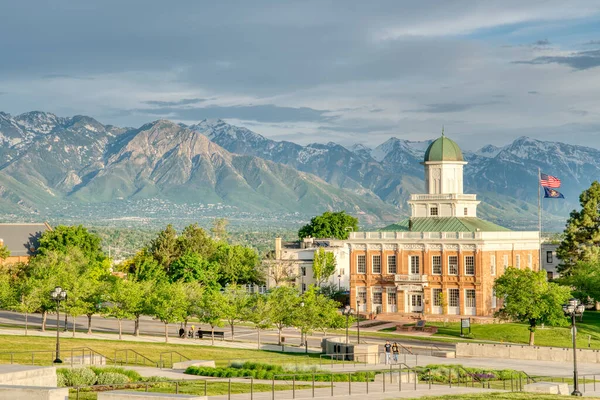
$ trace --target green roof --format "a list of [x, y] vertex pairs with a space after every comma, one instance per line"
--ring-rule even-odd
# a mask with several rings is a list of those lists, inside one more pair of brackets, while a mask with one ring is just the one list
[[430, 144], [425, 153], [424, 162], [433, 161], [464, 161], [463, 155], [461, 150], [459, 146], [452, 140], [442, 135], [442, 136]]
[[[488, 232], [511, 231], [508, 229], [488, 221], [473, 217], [417, 217], [406, 219], [398, 223], [387, 226], [378, 231], [392, 231], [399, 232], [403, 231], [424, 232], [474, 232], [478, 231]], [[412, 220], [412, 226], [409, 225]]]

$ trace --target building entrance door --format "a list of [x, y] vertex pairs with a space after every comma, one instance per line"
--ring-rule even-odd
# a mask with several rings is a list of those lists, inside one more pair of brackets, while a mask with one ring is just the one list
[[413, 293], [409, 293], [410, 312], [417, 313], [419, 313], [423, 311], [423, 295], [421, 294]]

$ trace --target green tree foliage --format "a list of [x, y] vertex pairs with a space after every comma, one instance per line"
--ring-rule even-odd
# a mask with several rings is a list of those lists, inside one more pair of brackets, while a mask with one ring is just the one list
[[188, 252], [173, 262], [171, 267], [169, 277], [172, 282], [178, 281], [183, 282], [197, 282], [205, 286], [214, 288], [219, 286], [218, 282], [219, 276], [219, 268], [218, 264], [209, 261], [197, 253], [192, 252]]
[[573, 296], [580, 299], [586, 299], [590, 298], [596, 302], [600, 302], [600, 261], [596, 260], [591, 261], [579, 261], [572, 270], [570, 275], [559, 279], [559, 283], [569, 286], [574, 288]]
[[223, 326], [222, 320], [225, 316], [224, 311], [226, 307], [226, 301], [224, 295], [218, 290], [210, 289], [204, 291], [200, 308], [200, 312], [198, 315], [199, 320], [204, 323], [209, 324], [211, 328], [211, 337], [212, 343], [214, 346], [214, 328]]
[[358, 219], [345, 213], [345, 211], [337, 212], [331, 212], [327, 211], [321, 215], [313, 217], [309, 223], [301, 228], [298, 233], [298, 236], [301, 240], [307, 237], [320, 238], [335, 238], [344, 240], [348, 238], [349, 234], [349, 231], [358, 231]]
[[600, 184], [598, 181], [594, 181], [589, 188], [582, 193], [579, 199], [581, 207], [580, 211], [574, 210], [571, 212], [563, 235], [563, 239], [557, 250], [557, 255], [561, 260], [558, 270], [563, 276], [571, 274], [578, 261], [591, 261], [599, 258], [600, 250]]
[[161, 267], [168, 273], [172, 262], [180, 256], [181, 250], [177, 236], [177, 232], [170, 223], [164, 230], [160, 231], [155, 239], [151, 243], [149, 249], [150, 252]]
[[183, 284], [179, 283], [174, 283], [162, 282], [154, 287], [152, 291], [150, 302], [152, 314], [158, 319], [164, 323], [165, 327], [165, 342], [168, 342], [168, 324], [185, 320], [188, 307], [186, 293]]
[[101, 246], [101, 240], [97, 235], [90, 233], [84, 226], [66, 226], [60, 225], [51, 230], [44, 232], [40, 238], [37, 251], [41, 256], [53, 251], [66, 254], [70, 248], [76, 248], [88, 259], [90, 263], [101, 263], [105, 261], [106, 257], [103, 252]]
[[269, 308], [269, 303], [266, 295], [260, 294], [255, 294], [249, 298], [248, 304], [244, 312], [243, 319], [253, 324], [254, 328], [257, 330], [257, 346], [260, 350], [260, 332], [271, 327], [272, 323], [270, 319], [271, 312]]
[[300, 298], [298, 295], [297, 289], [291, 287], [281, 286], [272, 290], [269, 294], [267, 300], [267, 307], [269, 311], [269, 319], [274, 326], [278, 329], [278, 344], [281, 345], [282, 330], [287, 327], [294, 326], [294, 310], [300, 305]]
[[184, 228], [181, 234], [178, 238], [179, 247], [182, 254], [183, 253], [190, 252], [198, 254], [207, 259], [211, 259], [214, 254], [216, 247], [214, 240], [209, 236], [205, 230], [201, 228], [195, 223]]
[[248, 305], [250, 297], [245, 287], [237, 285], [227, 285], [223, 293], [224, 302], [223, 316], [227, 321], [230, 326], [232, 341], [234, 338], [234, 324], [238, 321], [242, 320], [244, 316], [244, 311]]
[[227, 283], [242, 284], [249, 284], [258, 283], [264, 281], [259, 269], [260, 261], [258, 255], [254, 250], [240, 245], [230, 245], [224, 242], [220, 242], [217, 247], [213, 260], [219, 267], [219, 283], [224, 287]]
[[331, 252], [326, 252], [323, 248], [319, 248], [314, 254], [313, 265], [313, 276], [316, 281], [319, 287], [331, 277], [335, 273], [337, 265], [335, 255]]
[[537, 324], [542, 324], [562, 326], [568, 323], [562, 311], [562, 304], [566, 303], [570, 297], [570, 288], [547, 282], [545, 271], [536, 272], [528, 269], [522, 270], [510, 267], [504, 274], [495, 281], [496, 296], [504, 299], [502, 307], [498, 313], [499, 316], [522, 322], [528, 322], [530, 334], [529, 344], [534, 346], [534, 336]]
[[126, 272], [131, 279], [138, 281], [161, 281], [167, 278], [167, 276], [163, 268], [149, 251], [148, 249], [143, 249], [134, 255], [131, 259], [124, 261], [119, 268], [121, 271]]
[[9, 249], [5, 245], [1, 245], [0, 248], [0, 260], [4, 261], [5, 260], [9, 257], [10, 257], [11, 253]]
[[23, 276], [19, 279], [14, 281], [11, 286], [12, 286], [14, 298], [13, 304], [11, 308], [14, 310], [25, 314], [25, 335], [28, 335], [28, 316], [41, 308], [41, 298], [45, 293], [40, 294], [39, 292], [43, 289], [43, 286], [38, 284], [34, 279]]
[[229, 235], [227, 231], [227, 227], [229, 223], [228, 219], [222, 218], [216, 218], [212, 223], [211, 232], [215, 240], [220, 241], [228, 241]]
[[133, 317], [135, 311], [143, 301], [141, 297], [141, 291], [139, 291], [139, 284], [132, 281], [123, 280], [119, 278], [114, 278], [111, 283], [110, 288], [106, 297], [105, 310], [106, 315], [117, 319], [119, 328], [119, 340], [122, 340], [122, 320]]

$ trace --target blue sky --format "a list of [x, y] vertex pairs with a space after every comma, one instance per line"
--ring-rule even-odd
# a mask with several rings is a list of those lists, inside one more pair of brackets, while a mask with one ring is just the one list
[[219, 118], [249, 128], [268, 137], [302, 143], [335, 141], [346, 145], [358, 143], [374, 146], [393, 136], [416, 141], [437, 137], [442, 127], [465, 148], [474, 149], [489, 143], [500, 145], [522, 136], [600, 147], [600, 1], [592, 1], [350, 1], [175, 1], [141, 0], [65, 1], [0, 0], [4, 16], [0, 28], [0, 110], [15, 114], [37, 109], [65, 116], [81, 114], [93, 116], [101, 122], [133, 127], [162, 117], [189, 124], [205, 118]]

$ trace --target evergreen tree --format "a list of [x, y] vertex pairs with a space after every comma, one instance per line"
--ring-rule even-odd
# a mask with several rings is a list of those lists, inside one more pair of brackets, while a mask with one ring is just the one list
[[594, 181], [589, 188], [582, 193], [579, 198], [581, 207], [581, 211], [573, 210], [570, 214], [566, 228], [563, 235], [563, 239], [557, 250], [557, 256], [561, 259], [561, 263], [558, 268], [558, 272], [567, 276], [573, 273], [573, 270], [579, 261], [590, 261], [598, 259], [600, 252], [600, 182]]
[[334, 238], [344, 240], [348, 238], [350, 231], [358, 231], [358, 219], [345, 213], [345, 211], [337, 212], [331, 212], [327, 211], [321, 215], [312, 218], [309, 224], [305, 225], [298, 231], [298, 236], [301, 240], [307, 237], [320, 238]]

